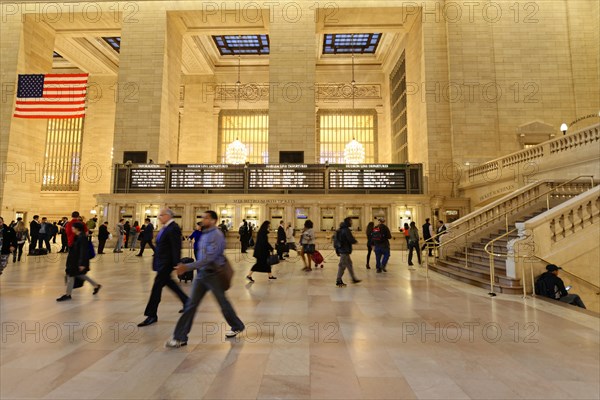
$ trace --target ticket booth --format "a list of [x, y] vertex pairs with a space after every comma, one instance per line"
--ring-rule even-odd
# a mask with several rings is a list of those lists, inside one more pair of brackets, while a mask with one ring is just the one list
[[270, 215], [269, 220], [271, 224], [271, 229], [275, 230], [276, 229], [278, 228], [281, 221], [284, 220], [284, 211], [285, 211], [283, 207], [273, 207], [269, 209], [269, 211]]
[[404, 206], [402, 207], [398, 207], [397, 212], [397, 216], [396, 220], [397, 222], [397, 226], [390, 226], [391, 229], [396, 229], [399, 231], [403, 228], [405, 223], [409, 225], [413, 220], [415, 211], [413, 207]]
[[244, 218], [248, 223], [253, 225], [257, 231], [260, 226], [261, 222], [260, 210], [257, 206], [252, 205], [248, 206], [244, 206], [242, 209], [243, 220]]
[[294, 229], [298, 230], [302, 230], [304, 228], [304, 224], [307, 219], [309, 219], [309, 209], [307, 208], [302, 208], [300, 207], [295, 209], [294, 225]]
[[330, 231], [335, 230], [336, 225], [335, 224], [335, 208], [322, 208], [321, 211], [321, 221], [320, 225], [321, 231]]
[[133, 224], [133, 219], [135, 216], [135, 206], [131, 205], [123, 205], [119, 206], [119, 216], [117, 220], [123, 219], [130, 222], [130, 224]]
[[388, 223], [389, 223], [388, 214], [388, 208], [386, 207], [372, 207], [372, 220], [374, 221], [381, 217], [385, 218]]
[[219, 206], [217, 209], [219, 220], [233, 220], [234, 216], [234, 207], [229, 205], [225, 205], [223, 206]]
[[359, 207], [349, 207], [347, 208], [346, 209], [346, 217], [350, 217], [352, 220], [352, 230], [357, 231], [359, 231], [363, 230], [362, 224], [361, 221], [361, 208]]
[[[144, 211], [143, 214], [144, 214], [143, 218], [139, 218], [144, 220], [148, 217], [155, 228], [155, 229], [159, 229], [159, 224], [158, 217], [160, 210], [160, 206], [158, 205], [146, 204], [142, 207]], [[142, 226], [143, 225], [143, 221], [140, 221]]]

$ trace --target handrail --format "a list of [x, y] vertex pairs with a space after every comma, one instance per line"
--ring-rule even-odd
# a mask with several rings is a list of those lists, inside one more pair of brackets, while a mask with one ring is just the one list
[[[495, 280], [495, 263], [494, 256], [504, 256], [504, 254], [496, 254], [493, 249], [494, 243], [498, 240], [508, 236], [518, 230], [515, 228], [514, 230], [508, 231], [502, 235], [492, 240], [485, 245], [484, 250], [489, 256], [490, 262], [490, 286], [491, 292], [488, 294], [491, 296], [495, 296], [493, 284]], [[523, 286], [524, 298], [526, 295], [525, 280], [524, 275], [524, 271], [522, 271], [523, 279], [524, 281], [522, 285]], [[488, 251], [488, 246], [492, 245], [491, 246], [491, 251]], [[505, 255], [508, 256], [508, 254]]]
[[[584, 177], [588, 177], [591, 178], [591, 184], [593, 189], [594, 185], [593, 175], [580, 175], [553, 188], [548, 191], [533, 198], [528, 200], [525, 202], [497, 216], [496, 219], [497, 219], [505, 215], [506, 219], [506, 229], [508, 232], [508, 224], [507, 215], [513, 211], [522, 207], [526, 204], [530, 203], [544, 196], [548, 196], [552, 192], [572, 182]], [[457, 236], [450, 239], [446, 242], [440, 243], [439, 247], [443, 246], [486, 225], [490, 222], [486, 221], [467, 231]], [[447, 233], [447, 231], [434, 235], [430, 240], [435, 240], [435, 238], [442, 235]], [[547, 198], [547, 209], [549, 209], [549, 198]]]

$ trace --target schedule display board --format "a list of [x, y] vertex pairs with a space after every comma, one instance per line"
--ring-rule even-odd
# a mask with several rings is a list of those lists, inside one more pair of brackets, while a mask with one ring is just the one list
[[262, 192], [283, 193], [388, 193], [421, 194], [423, 189], [422, 182], [422, 166], [418, 164], [365, 164], [355, 165], [297, 164], [235, 165], [213, 164], [160, 165], [154, 164], [120, 164], [115, 166], [114, 187], [115, 193], [153, 193], [258, 193]]
[[197, 165], [175, 165], [170, 167], [170, 181], [169, 188], [175, 190], [188, 190], [192, 191], [196, 189], [244, 189], [244, 171], [243, 167], [224, 165], [199, 164]]
[[341, 189], [354, 190], [376, 190], [407, 191], [407, 170], [405, 166], [390, 165], [382, 164], [362, 164], [360, 165], [334, 165], [329, 168], [329, 188], [335, 190]]
[[324, 166], [318, 165], [296, 164], [275, 164], [271, 165], [251, 165], [249, 169], [249, 189], [262, 189], [311, 190], [323, 190], [325, 187], [325, 170]]
[[148, 164], [146, 165], [142, 164], [131, 169], [129, 185], [131, 189], [135, 190], [139, 189], [158, 190], [165, 190], [166, 186], [166, 169], [157, 165]]

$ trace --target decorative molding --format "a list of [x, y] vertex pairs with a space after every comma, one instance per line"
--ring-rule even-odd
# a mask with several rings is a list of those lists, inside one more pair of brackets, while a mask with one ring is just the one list
[[241, 101], [254, 102], [262, 100], [269, 100], [269, 96], [270, 84], [262, 84], [250, 83], [248, 84], [241, 84], [239, 88], [234, 84], [223, 84], [215, 86], [215, 101], [236, 101], [238, 98], [238, 89], [239, 91], [239, 100]]
[[[348, 83], [329, 83], [325, 84], [315, 84], [315, 98], [318, 100], [345, 99], [352, 99], [352, 85]], [[359, 100], [372, 99], [381, 99], [381, 84], [354, 84], [354, 98]]]

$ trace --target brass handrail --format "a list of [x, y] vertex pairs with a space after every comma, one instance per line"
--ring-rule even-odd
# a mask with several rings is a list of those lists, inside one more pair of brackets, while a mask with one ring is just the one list
[[[591, 184], [593, 189], [594, 185], [593, 175], [580, 175], [553, 188], [548, 191], [529, 200], [500, 214], [494, 218], [495, 220], [505, 215], [506, 219], [506, 229], [508, 232], [508, 224], [507, 215], [511, 212], [522, 207], [526, 204], [530, 203], [544, 196], [548, 196], [552, 192], [566, 185], [583, 177], [587, 177], [591, 178]], [[481, 228], [482, 227], [490, 223], [488, 220], [465, 232], [459, 235], [452, 238], [445, 242], [439, 244], [438, 248], [450, 243], [459, 238]], [[440, 233], [433, 236], [430, 240], [436, 240], [434, 239], [447, 233], [446, 231]], [[549, 198], [547, 198], [547, 209], [549, 209]]]

